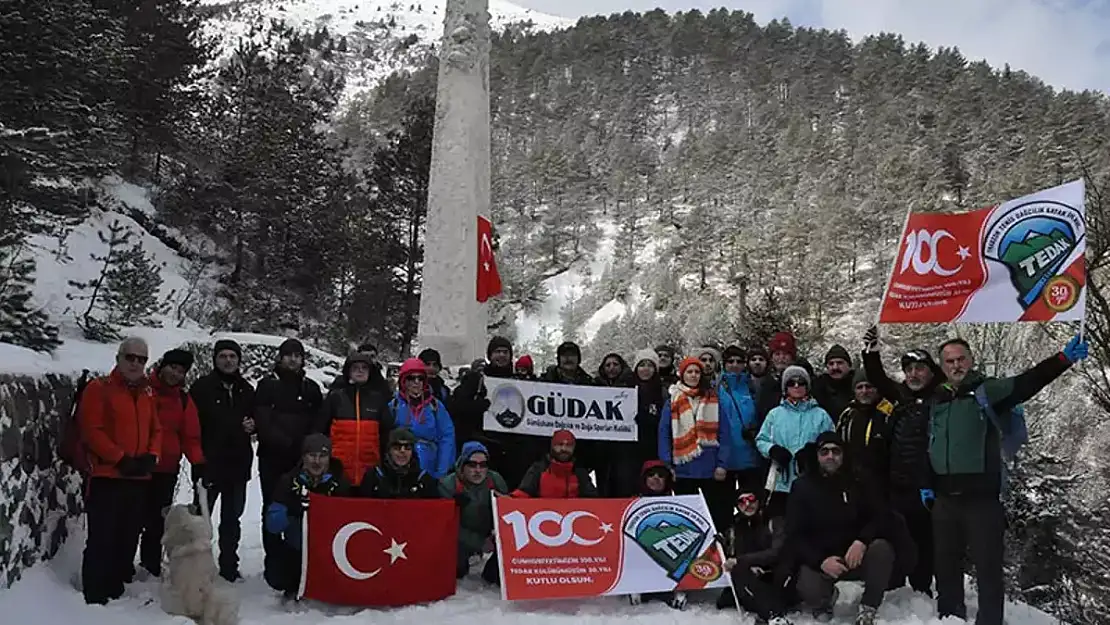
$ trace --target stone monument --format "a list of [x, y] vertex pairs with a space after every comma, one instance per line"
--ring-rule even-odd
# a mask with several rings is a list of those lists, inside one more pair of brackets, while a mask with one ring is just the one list
[[490, 132], [489, 65], [490, 37], [488, 0], [446, 0], [444, 35], [440, 47], [435, 122], [430, 174], [418, 334], [419, 346], [439, 349], [444, 365], [456, 366], [485, 355], [487, 310], [476, 298], [477, 263], [477, 223], [479, 215], [488, 215], [490, 202]]

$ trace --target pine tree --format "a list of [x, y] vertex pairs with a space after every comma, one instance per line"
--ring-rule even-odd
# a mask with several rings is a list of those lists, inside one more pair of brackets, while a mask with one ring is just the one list
[[113, 325], [111, 316], [109, 288], [107, 282], [109, 274], [116, 270], [121, 256], [130, 245], [133, 233], [116, 219], [106, 230], [98, 230], [98, 236], [107, 249], [103, 254], [90, 253], [90, 260], [100, 266], [99, 274], [93, 279], [86, 281], [69, 281], [69, 285], [77, 292], [67, 294], [67, 298], [73, 301], [87, 302], [87, 306], [77, 315], [77, 323], [88, 340], [103, 342], [111, 342], [120, 339], [119, 328]]
[[163, 281], [159, 268], [145, 252], [140, 241], [120, 250], [105, 276], [104, 284], [105, 292], [105, 307], [108, 312], [110, 324], [116, 327], [141, 326], [160, 327], [161, 323], [153, 317], [158, 314], [166, 314], [169, 310], [168, 299], [161, 302], [160, 291]]
[[48, 317], [44, 312], [34, 309], [30, 300], [35, 264], [33, 260], [21, 257], [20, 246], [6, 244], [0, 239], [0, 342], [12, 344], [44, 352], [52, 352], [61, 342], [58, 338], [58, 328], [48, 323]]

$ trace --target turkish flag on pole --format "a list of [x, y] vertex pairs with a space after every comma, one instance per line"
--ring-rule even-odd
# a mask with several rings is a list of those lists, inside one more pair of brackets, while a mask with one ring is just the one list
[[363, 606], [395, 606], [442, 600], [456, 592], [455, 564], [457, 557], [458, 520], [455, 502], [449, 499], [427, 500], [381, 500], [344, 498], [310, 495], [305, 521], [301, 590], [301, 596], [331, 604]]
[[478, 215], [478, 258], [476, 300], [483, 303], [502, 292], [502, 285], [492, 247], [492, 222], [487, 218]]

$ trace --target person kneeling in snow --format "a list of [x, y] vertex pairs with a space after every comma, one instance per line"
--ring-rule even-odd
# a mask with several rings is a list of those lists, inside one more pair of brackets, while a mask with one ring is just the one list
[[387, 499], [432, 499], [439, 498], [438, 483], [427, 471], [422, 470], [414, 450], [417, 444], [416, 436], [408, 428], [395, 428], [389, 433], [386, 457], [381, 465], [370, 469], [365, 474], [359, 487], [359, 495], [366, 498]]
[[761, 493], [751, 490], [742, 490], [736, 502], [737, 515], [733, 527], [733, 556], [725, 560], [724, 568], [731, 573], [733, 587], [724, 589], [717, 602], [718, 609], [736, 608], [737, 598], [742, 608], [756, 614], [756, 625], [791, 625], [784, 615], [793, 593], [790, 583], [793, 578], [790, 559], [782, 557], [785, 534], [785, 521], [781, 517], [773, 518], [766, 516], [760, 502]]
[[596, 498], [598, 494], [587, 469], [576, 466], [575, 455], [576, 440], [574, 434], [567, 429], [555, 431], [551, 440], [551, 450], [548, 458], [537, 462], [531, 466], [523, 478], [518, 488], [510, 494], [514, 497], [547, 498]]
[[281, 547], [276, 560], [278, 571], [277, 579], [286, 599], [295, 599], [300, 586], [301, 554], [303, 535], [303, 518], [308, 506], [309, 493], [320, 495], [341, 497], [349, 495], [350, 486], [343, 474], [341, 463], [331, 457], [332, 444], [329, 438], [319, 433], [306, 436], [302, 447], [303, 451], [301, 462], [296, 469], [282, 477], [265, 514], [265, 531], [282, 537]]
[[864, 581], [864, 590], [855, 625], [873, 625], [885, 592], [890, 583], [896, 554], [889, 537], [889, 513], [864, 478], [853, 473], [841, 437], [834, 432], [824, 432], [816, 440], [817, 467], [797, 480], [790, 495], [786, 520], [787, 543], [798, 558], [799, 567], [797, 589], [802, 601], [820, 621], [829, 621], [838, 593], [835, 586], [838, 581]]
[[[489, 469], [489, 453], [487, 448], [479, 442], [470, 441], [464, 443], [453, 472], [441, 479], [439, 483], [440, 495], [454, 499], [460, 508], [457, 571], [457, 578], [462, 579], [469, 571], [469, 557], [493, 551], [494, 518], [491, 498], [508, 493], [507, 485], [499, 473]], [[497, 557], [491, 557], [487, 562], [482, 572], [482, 578], [490, 583], [497, 583]]]
[[[673, 494], [674, 477], [671, 471], [661, 460], [649, 460], [641, 467], [640, 493], [641, 497], [649, 497], [668, 496]], [[671, 608], [683, 610], [687, 603], [687, 597], [685, 592], [676, 590], [672, 593], [667, 592], [651, 593], [645, 594], [635, 593], [628, 595], [631, 605], [639, 605], [644, 602], [653, 600], [666, 601]]]

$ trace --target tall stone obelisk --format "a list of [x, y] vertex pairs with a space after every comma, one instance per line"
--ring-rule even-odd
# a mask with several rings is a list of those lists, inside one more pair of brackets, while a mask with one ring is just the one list
[[440, 49], [435, 123], [430, 174], [418, 336], [419, 346], [439, 349], [444, 365], [459, 365], [485, 355], [487, 314], [485, 306], [478, 303], [476, 293], [477, 267], [477, 216], [490, 214], [490, 129], [489, 66], [490, 36], [488, 0], [446, 0], [444, 35]]

